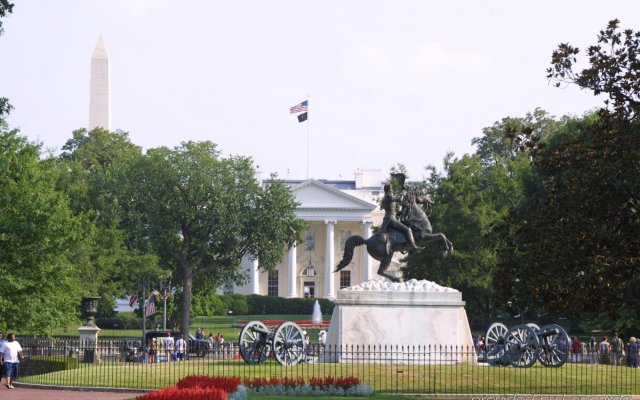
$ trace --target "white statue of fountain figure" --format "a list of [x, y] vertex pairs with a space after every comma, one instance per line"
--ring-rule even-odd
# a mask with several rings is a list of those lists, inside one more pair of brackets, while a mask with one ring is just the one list
[[314, 307], [312, 316], [312, 320], [314, 324], [322, 324], [323, 320], [320, 306], [318, 300], [316, 300], [314, 304]]

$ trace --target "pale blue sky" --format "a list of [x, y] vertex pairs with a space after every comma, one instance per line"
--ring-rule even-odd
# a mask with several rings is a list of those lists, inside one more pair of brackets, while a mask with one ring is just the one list
[[640, 30], [640, 1], [412, 1], [302, 1], [32, 0], [15, 0], [14, 12], [4, 19], [5, 34], [0, 39], [0, 96], [8, 97], [15, 108], [8, 121], [30, 139], [42, 141], [46, 148], [59, 150], [75, 129], [88, 125], [90, 58], [99, 35], [103, 35], [110, 56], [112, 88], [112, 129], [128, 131], [133, 142], [145, 148], [177, 145], [184, 140], [213, 140], [225, 154], [251, 155], [266, 177], [271, 171], [288, 178], [305, 178], [307, 173], [307, 127], [288, 112], [289, 108], [309, 96], [312, 178], [351, 179], [357, 168], [381, 168], [385, 174], [391, 165], [403, 161], [413, 179], [421, 179], [426, 164], [439, 165], [448, 150], [460, 155], [473, 151], [470, 139], [481, 135], [481, 130], [506, 116], [521, 116], [539, 106], [555, 115], [581, 114], [603, 102], [572, 86], [561, 90], [549, 85], [544, 75], [552, 52], [560, 42], [569, 42], [583, 49], [595, 42], [597, 33], [611, 19], [620, 18], [622, 27]]

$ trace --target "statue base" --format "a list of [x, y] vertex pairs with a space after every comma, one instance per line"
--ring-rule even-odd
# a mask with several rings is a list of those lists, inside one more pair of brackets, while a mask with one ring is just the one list
[[383, 282], [371, 280], [339, 291], [328, 332], [324, 355], [321, 361], [328, 362], [354, 361], [373, 362], [401, 362], [405, 361], [427, 363], [476, 362], [473, 345], [473, 341], [461, 293], [454, 289], [440, 286], [432, 282], [424, 280], [412, 280], [400, 283]]
[[78, 328], [80, 339], [80, 350], [82, 354], [80, 361], [86, 363], [99, 363], [99, 358], [97, 354], [97, 350], [98, 334], [101, 329], [96, 326], [91, 326], [85, 325]]

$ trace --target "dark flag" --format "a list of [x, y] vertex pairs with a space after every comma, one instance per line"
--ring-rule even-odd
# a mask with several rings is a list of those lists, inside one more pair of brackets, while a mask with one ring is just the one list
[[129, 306], [132, 307], [134, 306], [138, 299], [138, 295], [137, 297], [135, 294], [131, 296], [129, 302]]
[[308, 112], [307, 112], [300, 114], [297, 116], [298, 120], [300, 123], [306, 121], [308, 118]]

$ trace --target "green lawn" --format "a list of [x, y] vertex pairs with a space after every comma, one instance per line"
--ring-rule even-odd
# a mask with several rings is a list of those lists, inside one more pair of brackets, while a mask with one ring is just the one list
[[572, 364], [557, 368], [545, 368], [538, 364], [528, 369], [501, 367], [477, 366], [463, 363], [450, 365], [388, 364], [384, 363], [299, 364], [290, 368], [283, 367], [271, 360], [264, 364], [249, 366], [240, 361], [220, 361], [208, 358], [177, 363], [143, 364], [106, 363], [102, 364], [83, 364], [77, 369], [21, 378], [23, 382], [58, 385], [145, 388], [160, 388], [173, 385], [181, 378], [188, 375], [236, 376], [242, 378], [283, 376], [292, 377], [356, 376], [373, 387], [376, 392], [393, 392], [478, 393], [627, 394], [640, 392], [640, 370], [606, 365], [594, 365]]
[[[241, 328], [233, 327], [234, 322], [239, 321], [268, 320], [283, 320], [287, 321], [306, 320], [311, 319], [311, 316], [296, 315], [239, 315], [237, 316], [211, 317], [194, 317], [191, 323], [191, 332], [193, 335], [198, 327], [203, 327], [207, 337], [210, 332], [214, 335], [221, 334], [225, 337], [226, 341], [237, 342]], [[142, 330], [106, 329], [100, 330], [100, 338], [110, 339], [125, 338], [138, 338], [142, 337]], [[52, 332], [52, 336], [78, 336], [77, 326], [71, 326], [64, 329], [58, 329]], [[311, 340], [316, 340], [318, 329], [308, 329]], [[156, 323], [148, 321], [148, 329], [155, 329]], [[324, 315], [324, 320], [329, 320], [331, 315]]]

